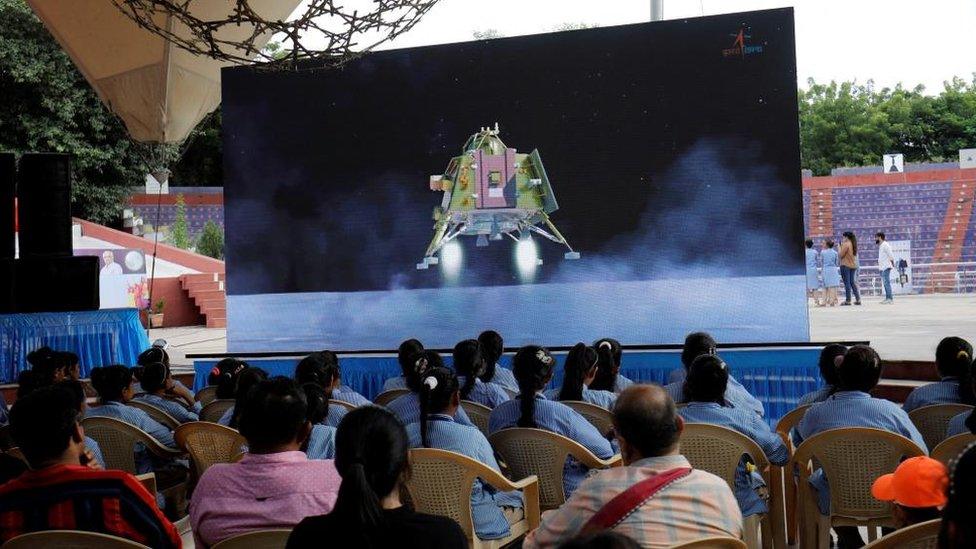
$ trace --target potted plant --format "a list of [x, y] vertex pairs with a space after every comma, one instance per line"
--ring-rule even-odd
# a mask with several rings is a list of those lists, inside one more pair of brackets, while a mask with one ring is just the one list
[[163, 327], [164, 317], [163, 310], [164, 312], [165, 300], [160, 299], [151, 310], [148, 316], [150, 328], [159, 328]]

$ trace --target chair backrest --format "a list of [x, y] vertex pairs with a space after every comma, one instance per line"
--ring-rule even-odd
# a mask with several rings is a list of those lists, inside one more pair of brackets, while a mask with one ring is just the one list
[[967, 447], [976, 442], [976, 435], [969, 433], [963, 433], [945, 439], [930, 451], [930, 457], [939, 461], [948, 466], [950, 462], [957, 458]]
[[746, 543], [736, 538], [728, 537], [709, 537], [678, 545], [671, 546], [671, 549], [745, 549], [748, 547]]
[[10, 424], [0, 426], [0, 450], [7, 450], [17, 445], [13, 439], [11, 433]]
[[152, 404], [137, 400], [130, 400], [127, 405], [144, 411], [154, 420], [171, 430], [175, 430], [180, 424], [176, 419], [164, 410]]
[[336, 399], [332, 399], [328, 402], [330, 406], [336, 406], [344, 409], [348, 412], [357, 409], [355, 405], [345, 401]]
[[512, 478], [523, 478], [533, 475], [538, 475], [540, 488], [540, 504], [543, 509], [553, 509], [563, 504], [566, 497], [563, 485], [563, 475], [565, 462], [568, 456], [572, 456], [588, 467], [609, 467], [614, 463], [601, 460], [580, 444], [568, 438], [546, 430], [529, 428], [511, 428], [495, 432], [488, 437], [491, 445], [507, 466]]
[[870, 428], [855, 427], [829, 430], [817, 434], [804, 441], [796, 450], [792, 463], [796, 464], [800, 472], [800, 483], [806, 483], [811, 473], [808, 463], [812, 460], [819, 462], [830, 484], [831, 515], [855, 518], [863, 520], [890, 517], [892, 512], [890, 503], [877, 500], [871, 495], [871, 486], [879, 476], [893, 472], [903, 458], [925, 455], [924, 451], [909, 439], [888, 431]]
[[290, 529], [268, 529], [264, 530], [259, 530], [234, 536], [226, 539], [213, 545], [211, 549], [281, 549], [285, 547], [291, 531]]
[[748, 455], [759, 470], [764, 471], [770, 463], [760, 446], [748, 437], [734, 430], [712, 424], [686, 423], [680, 438], [680, 453], [686, 457], [693, 468], [710, 472], [726, 481], [731, 489], [735, 490], [735, 477], [742, 455]]
[[957, 415], [972, 410], [973, 406], [962, 404], [936, 404], [915, 409], [908, 413], [909, 417], [922, 435], [928, 449], [933, 449], [946, 438], [946, 432], [949, 421]]
[[215, 423], [203, 422], [191, 422], [182, 425], [175, 431], [174, 436], [177, 445], [189, 454], [198, 478], [211, 466], [217, 463], [232, 463], [238, 461], [242, 455], [242, 447], [246, 445], [246, 440], [236, 430]]
[[568, 406], [584, 417], [589, 422], [603, 435], [610, 433], [613, 428], [611, 412], [604, 408], [587, 402], [579, 401], [562, 401], [562, 403]]
[[29, 466], [25, 456], [20, 448], [15, 446], [4, 451], [4, 453], [10, 456], [21, 460], [24, 464]]
[[123, 421], [106, 417], [88, 417], [81, 422], [86, 434], [97, 442], [103, 456], [105, 468], [122, 470], [134, 475], [137, 474], [135, 455], [136, 445], [141, 443], [147, 446], [160, 445], [150, 435], [138, 428]]
[[779, 420], [775, 428], [775, 430], [784, 441], [784, 443], [790, 450], [794, 450], [790, 433], [796, 425], [800, 422], [807, 411], [812, 405], [801, 405], [790, 411]]
[[217, 386], [213, 385], [205, 387], [201, 389], [196, 393], [195, 398], [199, 403], [200, 401], [201, 406], [205, 406], [211, 402], [217, 399], [216, 394], [217, 390]]
[[374, 404], [380, 406], [385, 406], [397, 398], [411, 391], [408, 389], [403, 388], [401, 389], [394, 389], [382, 392], [374, 398]]
[[492, 410], [482, 404], [466, 400], [461, 400], [461, 406], [474, 425], [487, 437], [489, 433], [488, 429], [489, 421], [489, 417]]
[[40, 548], [49, 549], [148, 549], [145, 545], [123, 538], [105, 534], [93, 532], [70, 530], [50, 530], [24, 534], [13, 538], [3, 544], [3, 549], [36, 549]]
[[469, 540], [473, 540], [474, 532], [471, 503], [471, 495], [473, 484], [477, 477], [477, 462], [466, 456], [452, 452], [436, 449], [421, 448], [410, 450], [411, 477], [407, 484], [407, 488], [416, 511], [450, 518], [459, 524]]
[[907, 527], [894, 532], [868, 544], [864, 549], [935, 549], [938, 545], [938, 537], [941, 526], [941, 519], [935, 519]]
[[221, 417], [225, 414], [228, 409], [232, 408], [235, 404], [235, 399], [218, 399], [212, 401], [203, 407], [199, 415], [200, 420], [206, 422], [217, 423]]

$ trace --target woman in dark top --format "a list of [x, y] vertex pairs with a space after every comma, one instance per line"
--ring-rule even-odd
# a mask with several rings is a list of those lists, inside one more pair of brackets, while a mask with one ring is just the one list
[[318, 548], [326, 544], [332, 547], [353, 547], [360, 549], [396, 547], [402, 549], [467, 549], [468, 543], [458, 524], [444, 517], [416, 513], [401, 504], [399, 493], [409, 474], [408, 451], [409, 443], [405, 428], [394, 415], [382, 408], [367, 406], [349, 412], [338, 426], [335, 465], [342, 479], [334, 509], [330, 514], [304, 518], [292, 531], [286, 549]]

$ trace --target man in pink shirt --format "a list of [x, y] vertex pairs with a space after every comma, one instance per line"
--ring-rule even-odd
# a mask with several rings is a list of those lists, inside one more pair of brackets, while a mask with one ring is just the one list
[[214, 465], [203, 474], [194, 490], [190, 505], [190, 518], [197, 547], [208, 547], [227, 538], [256, 530], [272, 528], [291, 528], [307, 516], [327, 514], [333, 509], [341, 480], [331, 460], [309, 460], [299, 448], [310, 432], [311, 426], [306, 419], [306, 401], [303, 393], [290, 378], [277, 377], [258, 383], [244, 400], [239, 420], [240, 432], [247, 439], [249, 451], [239, 463]]

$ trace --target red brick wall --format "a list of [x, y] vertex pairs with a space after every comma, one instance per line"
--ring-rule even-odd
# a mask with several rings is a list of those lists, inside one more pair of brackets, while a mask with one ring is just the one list
[[200, 314], [199, 310], [189, 296], [182, 288], [178, 278], [156, 278], [153, 283], [152, 300], [154, 304], [161, 299], [165, 300], [163, 327], [171, 327], [204, 325], [207, 320]]

